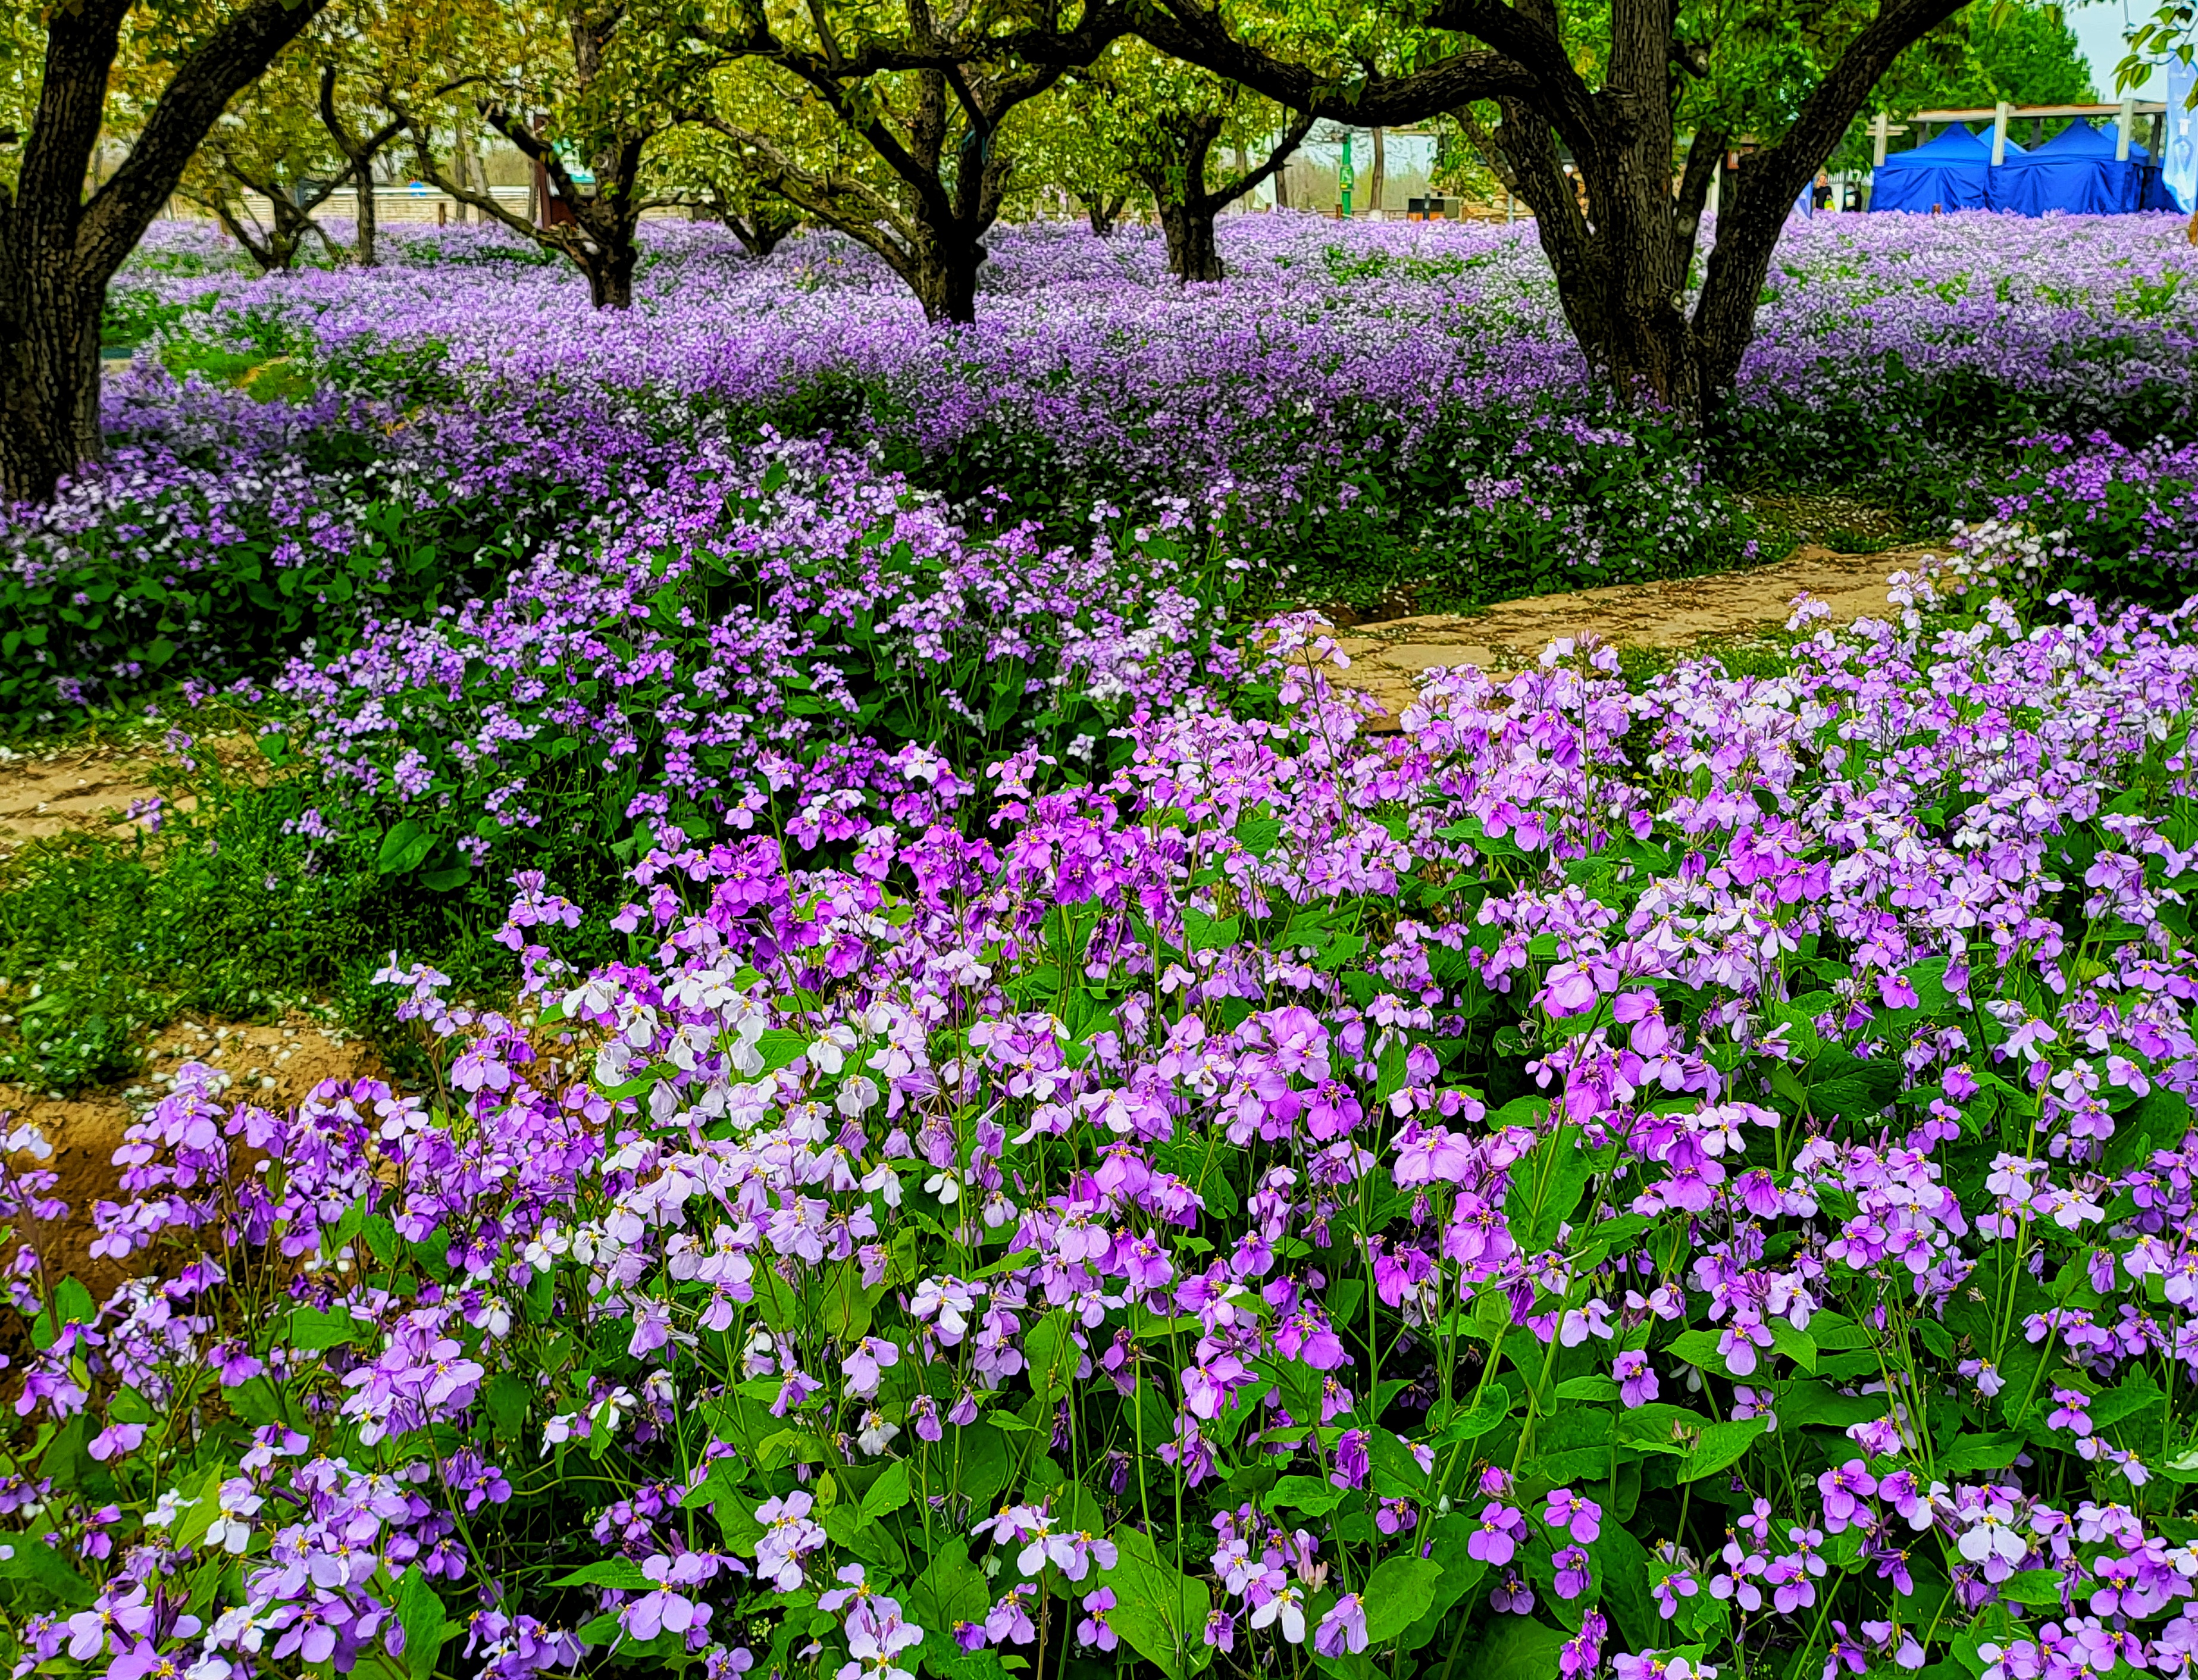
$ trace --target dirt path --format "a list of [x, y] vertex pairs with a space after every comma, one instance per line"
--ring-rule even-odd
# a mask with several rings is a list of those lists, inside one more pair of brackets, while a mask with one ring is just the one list
[[118, 833], [126, 827], [131, 805], [156, 797], [149, 778], [160, 760], [158, 754], [146, 748], [98, 745], [26, 755], [0, 747], [0, 859], [30, 840], [71, 833]]
[[1555, 594], [1502, 603], [1470, 615], [1434, 614], [1359, 625], [1339, 632], [1336, 639], [1352, 662], [1340, 683], [1374, 696], [1395, 717], [1414, 699], [1418, 677], [1430, 668], [1473, 666], [1492, 674], [1515, 671], [1532, 664], [1553, 639], [1588, 634], [1619, 646], [1687, 649], [1713, 640], [1781, 628], [1788, 622], [1794, 597], [1805, 592], [1831, 607], [1831, 621], [1842, 623], [1888, 611], [1887, 578], [1944, 546], [1896, 549], [1869, 555], [1840, 555], [1822, 548], [1805, 548], [1777, 564], [1750, 571]]

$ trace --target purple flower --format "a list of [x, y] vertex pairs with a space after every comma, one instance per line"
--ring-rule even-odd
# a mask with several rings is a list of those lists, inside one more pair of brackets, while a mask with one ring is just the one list
[[1544, 1518], [1547, 1526], [1567, 1531], [1573, 1540], [1583, 1544], [1593, 1543], [1600, 1536], [1601, 1506], [1595, 1501], [1576, 1494], [1569, 1487], [1559, 1487], [1549, 1492]]
[[1588, 1555], [1581, 1546], [1574, 1545], [1558, 1551], [1554, 1555], [1555, 1590], [1561, 1597], [1568, 1600], [1576, 1598], [1587, 1590], [1591, 1579]]
[[1613, 1378], [1620, 1384], [1621, 1401], [1629, 1409], [1654, 1402], [1659, 1394], [1658, 1380], [1643, 1352], [1629, 1351], [1619, 1353], [1613, 1362]]
[[1313, 1635], [1314, 1649], [1323, 1656], [1334, 1657], [1365, 1651], [1369, 1642], [1364, 1607], [1358, 1595], [1352, 1594], [1340, 1597], [1323, 1617]]
[[1480, 1513], [1478, 1526], [1468, 1540], [1468, 1555], [1495, 1567], [1509, 1563], [1518, 1546], [1525, 1542], [1526, 1529], [1524, 1517], [1512, 1507], [1492, 1502]]

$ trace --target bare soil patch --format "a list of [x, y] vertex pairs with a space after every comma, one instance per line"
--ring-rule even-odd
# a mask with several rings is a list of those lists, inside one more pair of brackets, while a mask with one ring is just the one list
[[1352, 663], [1335, 680], [1377, 700], [1391, 713], [1387, 728], [1415, 697], [1420, 678], [1430, 669], [1474, 667], [1493, 676], [1515, 672], [1533, 664], [1555, 639], [1590, 636], [1617, 646], [1687, 650], [1718, 640], [1784, 626], [1796, 596], [1805, 593], [1830, 607], [1833, 623], [1885, 614], [1889, 609], [1887, 578], [1944, 547], [1920, 545], [1857, 555], [1809, 546], [1774, 565], [1742, 572], [1567, 592], [1504, 602], [1471, 614], [1431, 614], [1355, 625], [1335, 637]]
[[75, 1276], [101, 1298], [125, 1278], [129, 1270], [108, 1259], [90, 1259], [94, 1202], [119, 1200], [119, 1171], [112, 1160], [128, 1125], [163, 1096], [183, 1063], [200, 1061], [229, 1076], [224, 1099], [280, 1111], [294, 1107], [325, 1079], [348, 1081], [381, 1074], [380, 1061], [367, 1043], [309, 1015], [294, 1013], [276, 1024], [248, 1026], [179, 1019], [154, 1036], [143, 1082], [123, 1090], [88, 1091], [67, 1100], [0, 1084], [0, 1111], [10, 1125], [36, 1125], [54, 1148], [47, 1166], [60, 1176], [54, 1195], [70, 1204], [68, 1214], [55, 1222], [28, 1222], [18, 1235], [38, 1247], [56, 1275]]
[[132, 804], [154, 799], [160, 793], [151, 779], [162, 761], [162, 754], [143, 747], [94, 744], [26, 755], [0, 748], [0, 857], [6, 857], [30, 841], [76, 833], [120, 833], [129, 826], [128, 811]]

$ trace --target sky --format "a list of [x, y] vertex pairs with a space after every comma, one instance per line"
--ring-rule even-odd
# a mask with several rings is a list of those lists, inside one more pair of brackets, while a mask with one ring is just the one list
[[[2125, 28], [2150, 18], [2155, 0], [2093, 0], [2092, 3], [2069, 3], [2063, 15], [2077, 36], [2090, 66], [2094, 87], [2102, 100], [2111, 102], [2119, 99], [2114, 85], [2115, 70], [2126, 52], [2122, 38]], [[2149, 83], [2131, 91], [2139, 98], [2164, 98], [2163, 78], [2156, 72]]]

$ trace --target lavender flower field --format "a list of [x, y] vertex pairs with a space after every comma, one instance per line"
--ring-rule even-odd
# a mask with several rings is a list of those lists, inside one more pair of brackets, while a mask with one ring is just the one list
[[[1148, 237], [1003, 228], [972, 328], [939, 331], [854, 247], [811, 235], [753, 262], [708, 227], [657, 226], [630, 316], [592, 312], [573, 276], [477, 229], [393, 236], [386, 267], [248, 278], [210, 238], [171, 226], [132, 261], [110, 302], [109, 462], [0, 527], [0, 709], [9, 740], [150, 729], [194, 776], [125, 842], [54, 847], [0, 869], [9, 964], [0, 1072], [45, 1088], [122, 1082], [146, 1024], [310, 991], [383, 1035], [391, 1067], [279, 1107], [197, 1061], [141, 1104], [90, 1205], [64, 1209], [49, 1137], [6, 1133], [13, 1423], [0, 1477], [0, 1639], [18, 1677], [778, 1675], [788, 1680], [1099, 1680], [1102, 1676], [2063, 1680], [2198, 1668], [2198, 975], [2191, 561], [2198, 549], [2198, 258], [2167, 218], [1829, 218], [1789, 233], [1734, 410], [1710, 439], [1596, 395], [1521, 231], [1230, 218], [1225, 286], [1178, 288]], [[1802, 603], [1774, 662], [1681, 659], [1643, 675], [1584, 636], [1515, 675], [1439, 670], [1395, 719], [1345, 687], [1323, 607], [1375, 572], [1439, 605], [1741, 566], [1794, 539], [1769, 513], [1795, 487], [1874, 497], [1944, 543], [1899, 580], [1889, 618], [1833, 628]]]

